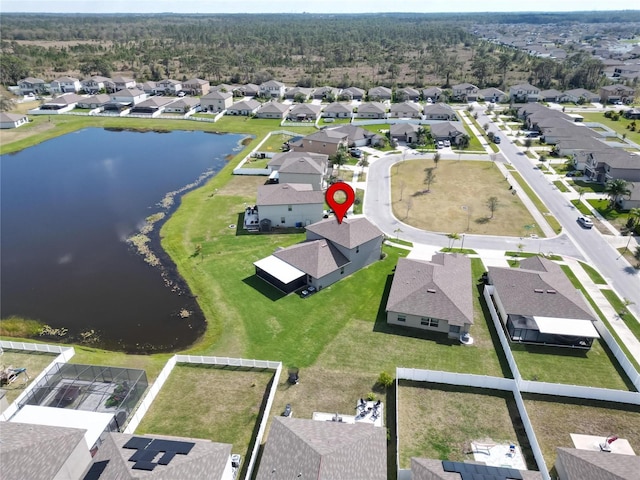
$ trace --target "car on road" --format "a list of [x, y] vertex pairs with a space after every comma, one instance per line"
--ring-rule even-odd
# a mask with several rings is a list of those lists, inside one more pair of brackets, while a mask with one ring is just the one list
[[501, 136], [495, 135], [493, 139], [493, 142], [496, 144], [500, 144], [501, 142], [501, 138], [499, 137]]
[[579, 216], [581, 217], [578, 217], [577, 221], [583, 228], [590, 229], [594, 226], [592, 220], [584, 216]]

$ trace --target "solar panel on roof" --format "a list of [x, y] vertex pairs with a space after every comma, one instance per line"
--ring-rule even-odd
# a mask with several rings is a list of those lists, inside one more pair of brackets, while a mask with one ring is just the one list
[[455, 472], [460, 474], [462, 480], [523, 480], [520, 472], [515, 469], [459, 462], [442, 461], [443, 471], [450, 472]]
[[181, 454], [188, 454], [195, 445], [195, 443], [191, 442], [176, 441], [170, 440], [166, 440], [154, 439], [151, 445], [147, 447], [158, 451], [172, 451]]
[[173, 458], [176, 454], [176, 452], [167, 452], [158, 460], [158, 464], [163, 465], [168, 465]]
[[123, 445], [123, 448], [134, 449], [145, 449], [148, 444], [152, 442], [153, 439], [146, 438], [140, 437], [133, 437]]
[[140, 470], [151, 471], [155, 468], [157, 464], [156, 463], [139, 461], [135, 463], [132, 467], [134, 469]]
[[453, 462], [449, 461], [442, 461], [442, 464], [444, 471], [448, 472], [452, 472], [456, 471]]

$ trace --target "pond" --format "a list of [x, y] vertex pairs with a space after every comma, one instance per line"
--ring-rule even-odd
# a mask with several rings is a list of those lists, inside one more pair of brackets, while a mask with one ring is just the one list
[[[191, 345], [205, 330], [205, 319], [193, 296], [176, 273], [175, 266], [159, 247], [159, 232], [163, 214], [169, 215], [179, 201], [179, 194], [196, 186], [221, 169], [226, 163], [225, 157], [241, 148], [242, 135], [176, 131], [170, 133], [115, 131], [91, 128], [51, 140], [14, 154], [0, 157], [1, 260], [0, 317], [16, 316], [38, 320], [55, 329], [68, 329], [64, 338], [76, 341], [83, 340], [101, 347], [132, 352], [177, 351]], [[131, 238], [140, 239], [141, 230], [150, 242], [131, 243]], [[145, 257], [136, 246], [151, 248]], [[158, 222], [151, 226], [146, 220], [150, 218]]]

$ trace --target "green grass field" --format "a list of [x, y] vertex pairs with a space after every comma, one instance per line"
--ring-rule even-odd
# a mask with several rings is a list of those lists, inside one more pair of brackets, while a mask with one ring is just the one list
[[627, 119], [622, 116], [620, 116], [619, 120], [615, 121], [605, 117], [603, 113], [597, 113], [580, 113], [584, 118], [585, 122], [595, 122], [600, 123], [612, 129], [621, 135], [626, 135], [626, 138], [636, 143], [640, 143], [640, 130], [632, 131], [626, 127], [631, 124], [632, 120]]

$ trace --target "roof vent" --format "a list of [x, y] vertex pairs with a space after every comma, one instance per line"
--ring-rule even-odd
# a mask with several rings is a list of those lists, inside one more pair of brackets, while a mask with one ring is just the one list
[[547, 293], [551, 294], [555, 294], [557, 293], [556, 290], [552, 289], [548, 289], [547, 292]]
[[431, 288], [428, 288], [427, 291], [429, 293], [436, 293], [436, 290]]
[[542, 293], [545, 291], [542, 289], [537, 288], [533, 290], [535, 291], [533, 292], [538, 293]]

